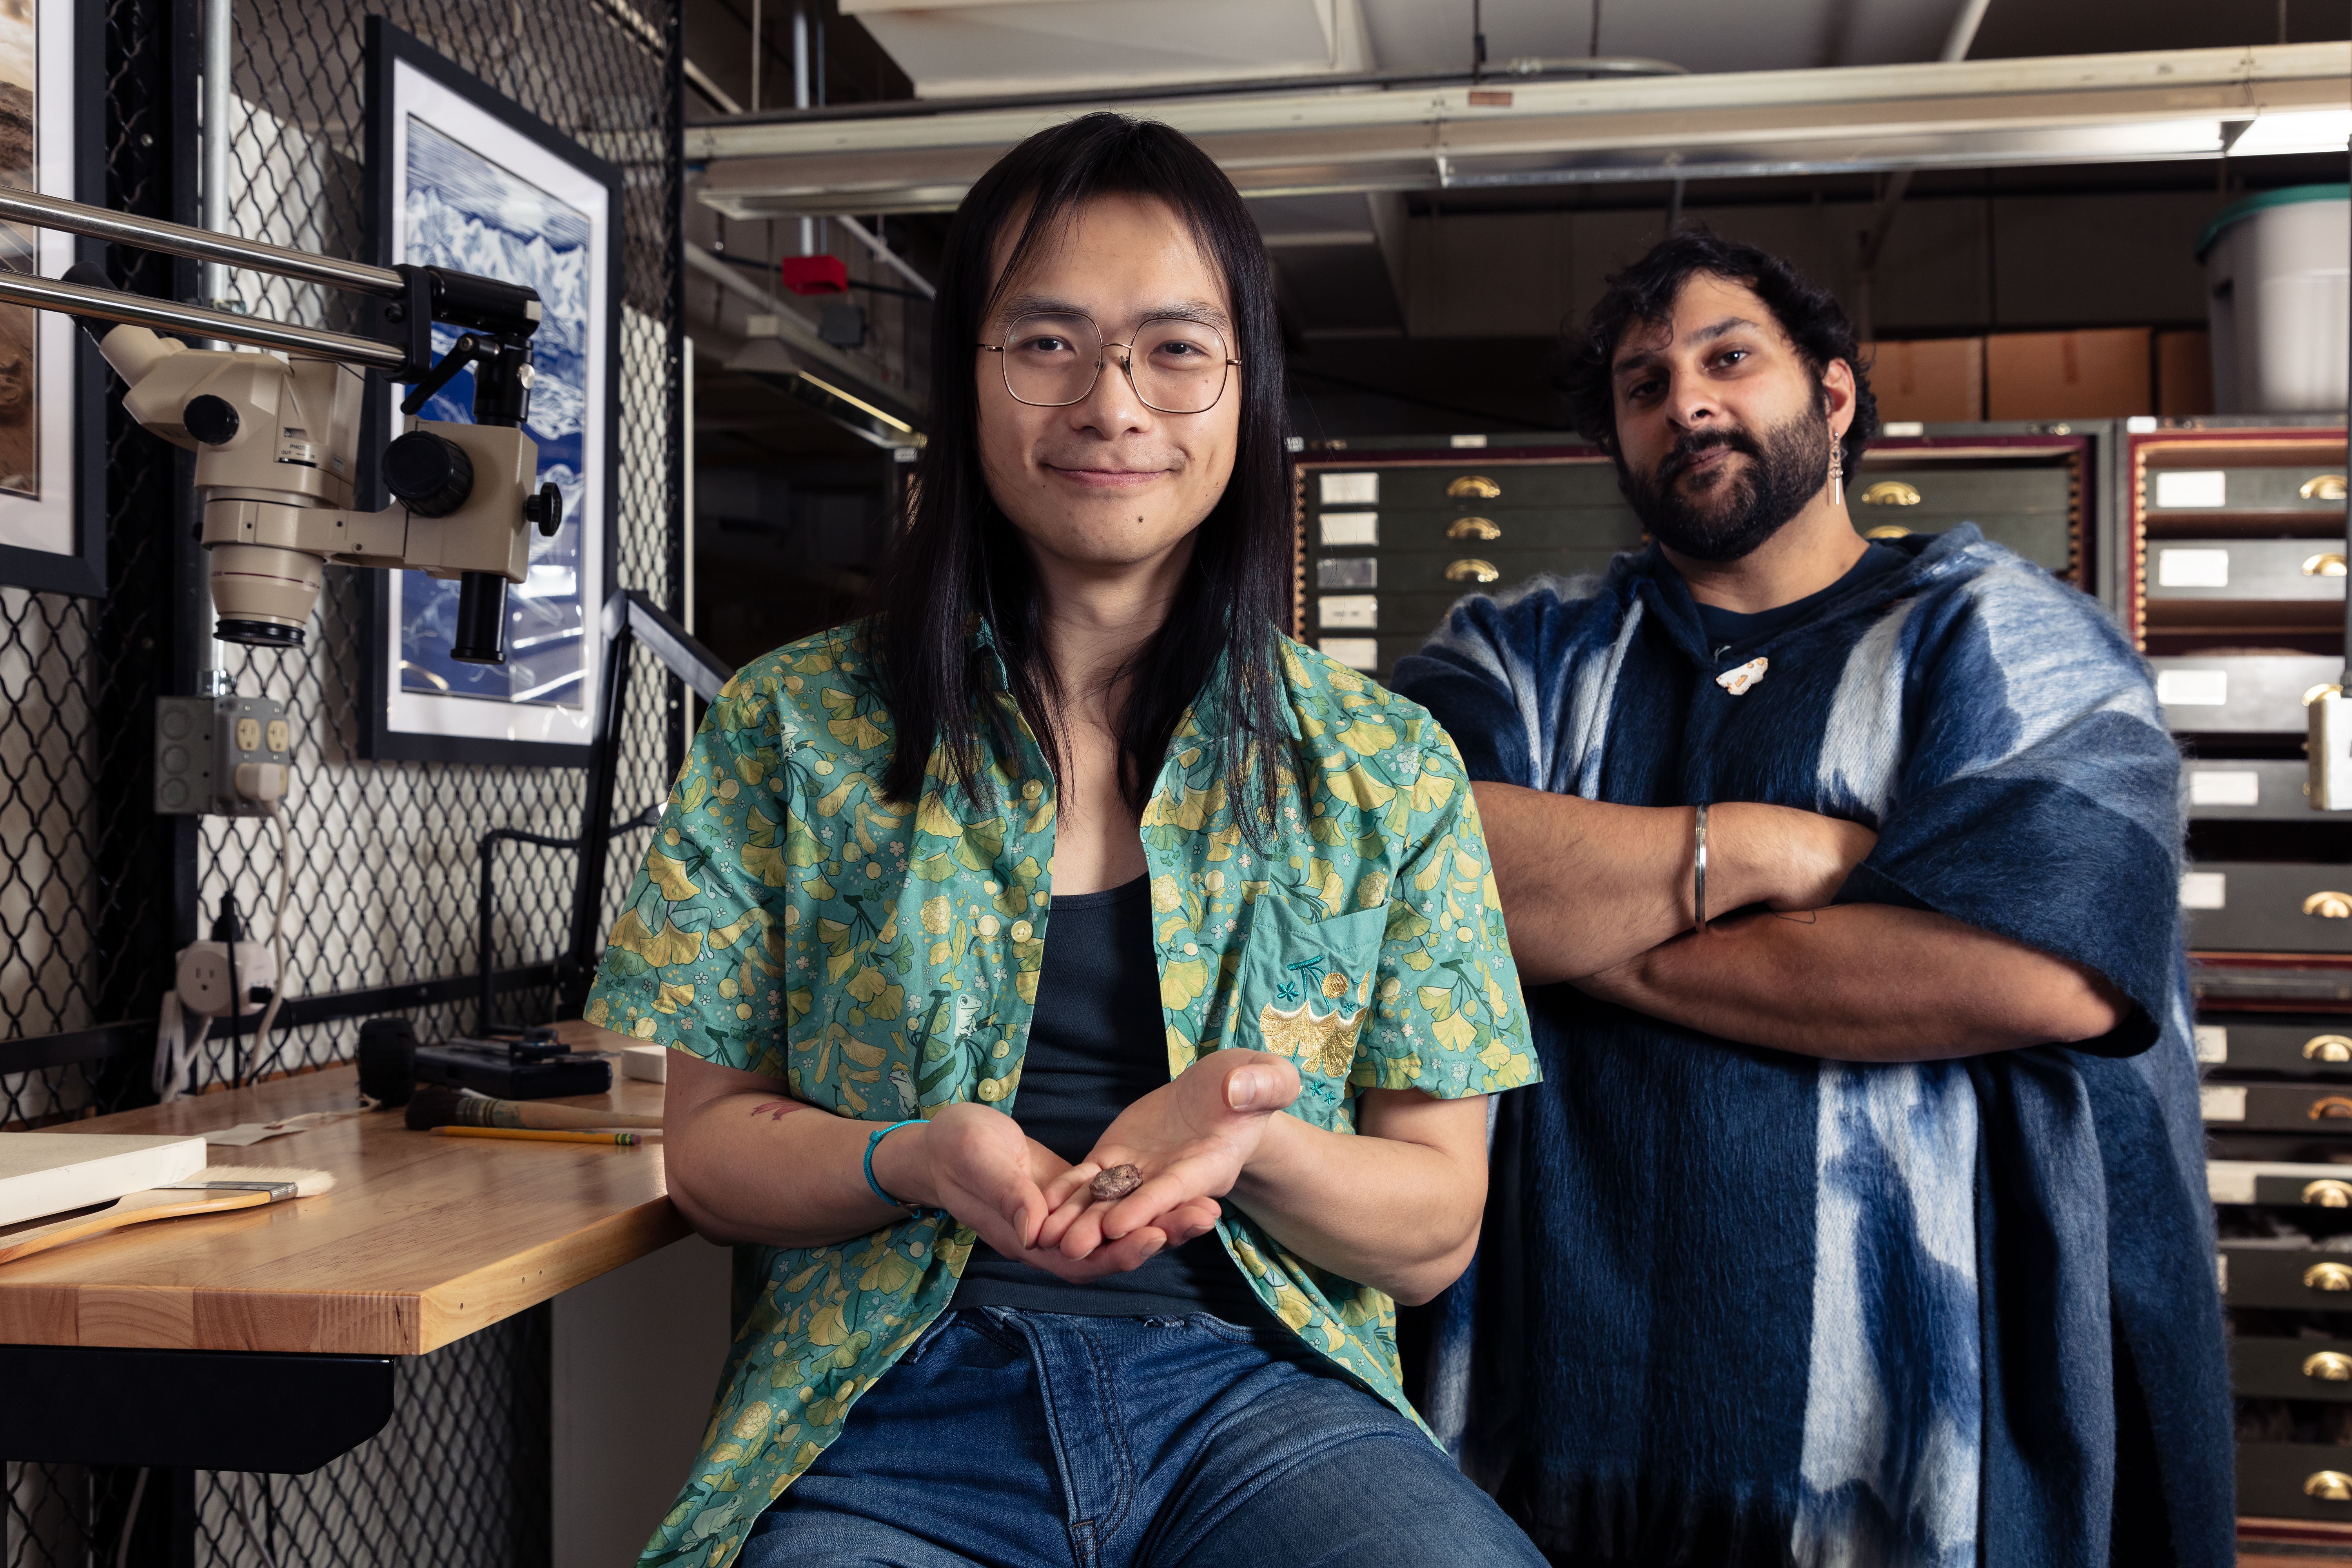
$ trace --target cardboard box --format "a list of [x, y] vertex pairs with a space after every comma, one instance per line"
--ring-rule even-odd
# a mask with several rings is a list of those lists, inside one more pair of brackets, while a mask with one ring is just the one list
[[2168, 417], [2191, 417], [2215, 413], [2210, 331], [2200, 329], [2157, 332], [2156, 339], [2157, 414]]
[[1881, 421], [1971, 422], [1984, 418], [1984, 339], [1972, 338], [1903, 341], [1863, 344], [1870, 366], [1868, 374]]
[[2156, 410], [2151, 369], [2153, 334], [2147, 327], [2052, 332], [1995, 334], [1986, 339], [1987, 419], [2022, 420], [2113, 417], [2151, 414]]

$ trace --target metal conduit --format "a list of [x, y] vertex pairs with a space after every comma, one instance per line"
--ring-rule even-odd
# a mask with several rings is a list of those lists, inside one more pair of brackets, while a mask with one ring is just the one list
[[387, 370], [401, 368], [406, 359], [401, 349], [378, 341], [121, 292], [0, 270], [0, 301], [62, 311], [76, 316], [133, 324], [305, 355], [336, 359]]
[[134, 217], [86, 205], [16, 190], [0, 189], [0, 218], [205, 261], [271, 272], [299, 280], [395, 299], [405, 290], [401, 275], [393, 269], [332, 258], [160, 220]]

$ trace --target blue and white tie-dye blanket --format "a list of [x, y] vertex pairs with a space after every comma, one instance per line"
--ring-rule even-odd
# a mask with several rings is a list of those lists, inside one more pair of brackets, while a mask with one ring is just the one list
[[[1450, 730], [1475, 776], [1635, 805], [1765, 801], [1864, 821], [1881, 836], [1841, 898], [1928, 909], [2093, 967], [2137, 1004], [2131, 1019], [2106, 1039], [1933, 1064], [1828, 1063], [1724, 1041], [1550, 986], [1529, 994], [1545, 1083], [1497, 1101], [1492, 1193], [1478, 1260], [1434, 1314], [1426, 1405], [1466, 1468], [1563, 1563], [2029, 1567], [2229, 1563], [2233, 1554], [2231, 1412], [2176, 894], [2181, 839], [2177, 758], [2140, 659], [2093, 602], [1967, 527], [1899, 542], [1910, 563], [1834, 595], [1813, 616], [1717, 664], [1682, 580], [1650, 550], [1592, 576], [1467, 600], [1394, 682]], [[1733, 696], [1714, 677], [1762, 652], [1764, 678]]]

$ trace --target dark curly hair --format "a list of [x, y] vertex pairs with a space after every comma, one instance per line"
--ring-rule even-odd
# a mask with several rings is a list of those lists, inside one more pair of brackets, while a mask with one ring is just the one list
[[1855, 385], [1853, 418], [1842, 441], [1846, 472], [1853, 473], [1867, 445], [1879, 431], [1876, 405], [1852, 324], [1834, 297], [1782, 258], [1755, 247], [1726, 239], [1700, 225], [1667, 236], [1635, 263], [1607, 278], [1607, 290], [1594, 307], [1580, 337], [1570, 335], [1555, 384], [1566, 397], [1572, 426], [1614, 456], [1618, 454], [1611, 363], [1628, 329], [1665, 322], [1687, 279], [1703, 273], [1747, 287], [1762, 300], [1801, 354], [1819, 391], [1827, 364], [1842, 359], [1852, 368]]

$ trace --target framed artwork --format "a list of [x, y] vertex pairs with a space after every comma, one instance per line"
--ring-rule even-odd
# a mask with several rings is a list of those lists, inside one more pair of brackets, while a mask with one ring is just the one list
[[[0, 304], [0, 584], [100, 597], [105, 591], [102, 447], [107, 370], [90, 341], [67, 315]], [[0, 0], [0, 184], [83, 202], [103, 200], [100, 52], [103, 7], [68, 0]], [[55, 278], [79, 259], [103, 265], [103, 246], [51, 230], [0, 225], [0, 268]]]
[[[538, 447], [539, 478], [562, 492], [563, 525], [552, 539], [531, 534], [528, 582], [509, 589], [505, 665], [460, 664], [448, 657], [459, 586], [416, 572], [365, 573], [368, 700], [362, 703], [362, 754], [375, 758], [541, 765], [585, 764], [603, 654], [598, 612], [614, 577], [617, 451], [621, 181], [618, 170], [379, 16], [369, 17], [365, 40], [370, 244], [377, 263], [442, 266], [534, 287], [545, 313], [532, 342], [535, 374], [524, 430]], [[469, 422], [474, 376], [463, 372], [425, 405], [421, 418]], [[403, 388], [383, 385], [377, 432], [398, 433]], [[458, 332], [436, 324], [435, 351], [446, 353]]]

